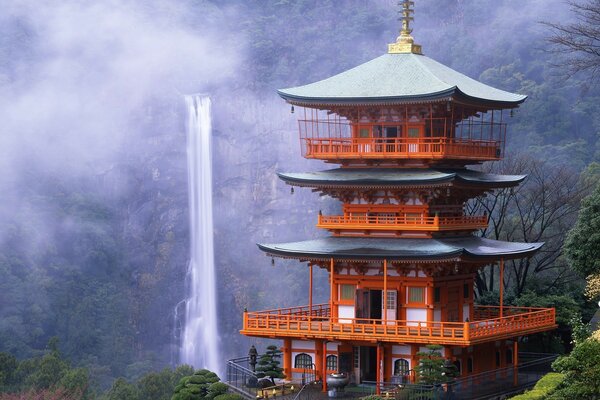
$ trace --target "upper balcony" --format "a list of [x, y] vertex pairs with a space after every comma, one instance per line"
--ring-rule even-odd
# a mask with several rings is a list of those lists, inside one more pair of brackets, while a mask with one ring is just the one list
[[332, 216], [319, 215], [318, 220], [317, 227], [330, 230], [335, 234], [347, 230], [356, 230], [364, 232], [379, 231], [422, 231], [431, 232], [452, 231], [485, 229], [488, 224], [488, 220], [487, 216], [456, 216], [452, 217], [426, 216], [414, 216], [409, 214], [393, 215], [365, 215], [345, 214], [346, 215]]
[[403, 343], [441, 344], [467, 346], [479, 343], [505, 339], [556, 329], [555, 308], [475, 306], [473, 321], [457, 322], [429, 321], [411, 321], [371, 319], [341, 318], [332, 317], [328, 305], [313, 305], [312, 310], [307, 307], [301, 307], [244, 313], [242, 334], [251, 336], [279, 338], [283, 337], [302, 338], [313, 338], [333, 340], [376, 341]]
[[299, 120], [300, 136], [303, 156], [310, 159], [318, 159], [336, 162], [359, 160], [398, 160], [402, 159], [425, 160], [451, 160], [466, 163], [476, 163], [501, 159], [503, 154], [506, 129], [506, 123], [468, 119], [454, 124], [450, 118], [425, 118], [421, 120], [407, 120], [403, 122], [352, 123], [341, 120], [329, 120], [307, 119]]

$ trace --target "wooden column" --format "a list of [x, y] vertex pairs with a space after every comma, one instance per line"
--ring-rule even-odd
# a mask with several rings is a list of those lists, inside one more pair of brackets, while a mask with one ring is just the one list
[[384, 283], [383, 296], [382, 302], [383, 304], [383, 322], [384, 326], [387, 326], [387, 259], [384, 259], [383, 268], [383, 275], [384, 280], [383, 285]]
[[379, 395], [381, 394], [381, 386], [383, 382], [383, 348], [381, 344], [377, 342], [377, 352], [376, 379], [376, 394]]
[[326, 360], [327, 356], [327, 341], [323, 341], [322, 359], [323, 371], [323, 392], [327, 392], [328, 388], [327, 387], [327, 380], [326, 382], [327, 374], [327, 364]]
[[314, 356], [315, 364], [315, 371], [318, 379], [322, 380], [323, 384], [324, 392], [325, 390], [325, 378], [323, 362], [323, 340], [315, 340], [315, 358]]
[[286, 380], [287, 379], [292, 380], [292, 341], [289, 337], [283, 340], [283, 367]]
[[517, 339], [516, 337], [513, 343], [513, 382], [514, 386], [518, 386], [518, 365], [519, 361], [518, 352], [518, 344]]
[[500, 261], [500, 270], [499, 285], [500, 305], [500, 313], [499, 315], [501, 319], [503, 316], [503, 292], [504, 280], [503, 282], [504, 274], [504, 262], [503, 257]]
[[313, 303], [313, 296], [312, 298], [313, 290], [313, 264], [309, 262], [309, 298], [308, 296], [309, 302], [309, 323], [310, 323], [312, 315]]
[[390, 382], [392, 378], [393, 371], [392, 356], [392, 350], [393, 348], [391, 344], [388, 344], [384, 346], [384, 381], [386, 382]]
[[331, 258], [330, 263], [330, 313], [331, 317], [333, 317], [334, 313], [333, 306], [334, 308], [334, 260], [335, 259]]
[[[433, 278], [432, 281], [427, 283], [426, 290], [426, 300], [427, 304], [426, 306], [427, 314], [427, 318], [428, 322], [432, 322], [434, 319], [434, 287]], [[431, 324], [427, 326], [432, 326], [432, 324]]]

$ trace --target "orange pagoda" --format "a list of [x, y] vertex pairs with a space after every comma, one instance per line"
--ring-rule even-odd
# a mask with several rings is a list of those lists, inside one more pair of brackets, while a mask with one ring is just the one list
[[[543, 244], [506, 242], [487, 239], [474, 234], [489, 224], [487, 215], [466, 215], [465, 202], [495, 189], [518, 186], [525, 176], [488, 174], [465, 166], [503, 159], [506, 126], [505, 113], [520, 106], [527, 97], [487, 86], [426, 57], [411, 36], [412, 1], [402, 1], [402, 29], [396, 42], [389, 45], [387, 54], [319, 82], [277, 91], [294, 108], [304, 108], [299, 125], [303, 157], [337, 164], [337, 168], [316, 172], [278, 174], [289, 185], [309, 188], [341, 201], [340, 215], [318, 215], [317, 227], [331, 232], [328, 237], [291, 243], [259, 244], [259, 248], [272, 257], [295, 259], [308, 265], [309, 292], [306, 306], [244, 313], [242, 335], [283, 340], [283, 369], [288, 379], [298, 380], [307, 369], [314, 369], [324, 386], [327, 373], [348, 372], [353, 382], [414, 382], [420, 353], [429, 344], [441, 344], [443, 357], [452, 361], [462, 376], [518, 365], [517, 337], [555, 329], [555, 309], [503, 307], [501, 284], [500, 306], [481, 306], [474, 303], [474, 279], [477, 269], [497, 263], [502, 276], [504, 260], [532, 256]], [[327, 304], [312, 304], [313, 267], [327, 269], [331, 296]]]

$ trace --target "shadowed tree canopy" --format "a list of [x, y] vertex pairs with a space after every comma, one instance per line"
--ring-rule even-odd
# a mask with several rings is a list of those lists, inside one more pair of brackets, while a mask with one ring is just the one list
[[575, 226], [569, 233], [565, 242], [565, 253], [571, 264], [574, 269], [584, 276], [595, 275], [600, 274], [600, 184], [593, 192], [582, 201], [582, 206]]

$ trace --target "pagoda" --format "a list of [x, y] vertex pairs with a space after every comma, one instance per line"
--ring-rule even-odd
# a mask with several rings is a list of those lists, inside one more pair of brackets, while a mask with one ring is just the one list
[[[402, 1], [401, 13], [402, 28], [396, 42], [389, 45], [387, 54], [322, 81], [278, 91], [279, 95], [303, 116], [298, 122], [303, 156], [338, 166], [320, 172], [278, 173], [279, 177], [289, 185], [308, 188], [341, 201], [340, 215], [317, 215], [317, 227], [331, 232], [327, 237], [296, 242], [258, 245], [268, 256], [297, 260], [308, 266], [309, 291], [307, 305], [264, 311], [245, 311], [243, 318], [243, 335], [282, 340], [284, 374], [291, 380], [299, 379], [310, 368], [326, 388], [325, 375], [335, 372], [347, 372], [354, 383], [414, 381], [420, 353], [429, 344], [442, 345], [442, 356], [451, 361], [462, 376], [518, 365], [518, 337], [556, 328], [553, 308], [504, 307], [501, 284], [499, 306], [481, 306], [474, 303], [474, 278], [478, 269], [497, 263], [502, 276], [505, 260], [532, 256], [543, 243], [517, 243], [486, 239], [475, 234], [488, 226], [488, 215], [467, 215], [465, 202], [499, 188], [516, 187], [526, 176], [489, 174], [466, 166], [503, 159], [507, 116], [524, 101], [526, 96], [499, 90], [472, 79], [423, 55], [410, 33], [413, 1]], [[313, 270], [316, 266], [328, 272], [330, 296], [327, 304], [312, 304]]]

